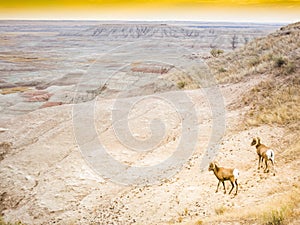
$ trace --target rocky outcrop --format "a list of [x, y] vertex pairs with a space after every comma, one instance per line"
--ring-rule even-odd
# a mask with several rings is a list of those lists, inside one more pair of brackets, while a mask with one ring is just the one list
[[40, 107], [41, 108], [45, 108], [49, 107], [58, 106], [64, 104], [61, 102], [47, 102]]
[[[199, 37], [201, 34], [201, 30], [191, 29], [187, 27], [167, 25], [168, 24], [104, 24], [99, 26], [89, 28], [83, 32], [76, 33], [76, 35], [83, 36], [105, 37], [124, 38], [137, 38], [154, 37], [158, 38], [167, 37], [179, 38], [186, 37]], [[63, 35], [68, 35], [67, 33]]]
[[46, 91], [34, 91], [30, 92], [26, 92], [22, 94], [22, 98], [23, 97], [27, 99], [24, 101], [33, 102], [42, 102], [50, 100], [48, 99], [54, 94], [49, 93]]

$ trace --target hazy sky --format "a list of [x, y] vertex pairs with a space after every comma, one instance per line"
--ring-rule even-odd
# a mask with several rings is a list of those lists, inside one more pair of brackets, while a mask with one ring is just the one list
[[295, 22], [300, 20], [300, 0], [279, 0], [275, 1], [267, 0], [254, 0], [246, 1], [228, 0], [226, 1], [214, 0], [137, 0], [126, 1], [114, 0], [107, 1], [101, 0], [5, 0], [0, 0], [0, 19], [87, 19], [92, 20], [96, 19], [107, 20], [185, 20], [208, 21], [226, 21], [277, 22]]

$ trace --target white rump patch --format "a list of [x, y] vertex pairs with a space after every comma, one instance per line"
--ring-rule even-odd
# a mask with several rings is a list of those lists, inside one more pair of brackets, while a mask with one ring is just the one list
[[266, 151], [266, 153], [268, 160], [272, 160], [274, 163], [274, 159], [275, 155], [273, 150], [271, 149], [270, 149]]
[[239, 170], [238, 169], [234, 169], [233, 171], [233, 175], [236, 181], [237, 178], [238, 180], [239, 174]]

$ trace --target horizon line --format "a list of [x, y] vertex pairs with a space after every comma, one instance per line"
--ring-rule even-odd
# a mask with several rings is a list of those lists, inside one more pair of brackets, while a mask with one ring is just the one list
[[242, 24], [240, 23], [249, 24], [288, 24], [293, 23], [300, 22], [300, 21], [290, 22], [285, 21], [281, 22], [273, 21], [275, 22], [267, 21], [241, 21], [237, 22], [233, 20], [223, 20], [225, 21], [219, 20], [173, 20], [169, 19], [163, 20], [164, 19], [158, 20], [153, 20], [149, 19], [139, 20], [141, 19], [136, 20], [132, 19], [133, 20], [127, 19], [75, 19], [77, 18], [71, 19], [54, 19], [46, 18], [48, 19], [38, 18], [25, 18], [27, 19], [21, 18], [0, 18], [0, 21], [51, 21], [80, 21], [95, 22], [99, 22], [103, 21], [108, 22], [118, 22], [116, 21], [123, 22], [154, 22], [152, 23], [159, 22], [185, 22], [206, 23], [231, 23]]

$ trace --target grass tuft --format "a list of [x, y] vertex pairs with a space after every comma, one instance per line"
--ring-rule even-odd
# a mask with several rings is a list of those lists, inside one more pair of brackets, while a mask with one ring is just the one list
[[19, 221], [11, 223], [12, 222], [5, 222], [3, 218], [0, 216], [0, 225], [26, 225], [24, 224], [23, 223]]
[[268, 212], [265, 212], [263, 215], [263, 224], [268, 225], [280, 225], [284, 224], [284, 221], [289, 217], [291, 213], [291, 209], [286, 206], [284, 206], [278, 209], [274, 209]]
[[286, 73], [289, 74], [294, 73], [296, 71], [296, 67], [295, 63], [291, 62], [288, 62], [286, 68]]
[[257, 56], [256, 56], [252, 58], [251, 57], [248, 63], [249, 66], [252, 67], [256, 66], [261, 63], [259, 62], [261, 61], [259, 57]]
[[217, 215], [221, 215], [225, 213], [227, 210], [228, 212], [228, 208], [225, 206], [223, 205], [215, 208], [215, 212]]
[[184, 81], [180, 81], [177, 83], [177, 87], [180, 89], [183, 89], [186, 85], [187, 83]]
[[211, 49], [210, 53], [213, 57], [217, 57], [224, 53], [224, 51], [220, 49], [212, 48], [214, 49]]
[[280, 56], [281, 57], [276, 57], [274, 60], [274, 64], [275, 68], [280, 68], [284, 65], [287, 64], [287, 60]]
[[223, 73], [228, 71], [224, 68], [222, 67], [218, 69], [218, 72]]

